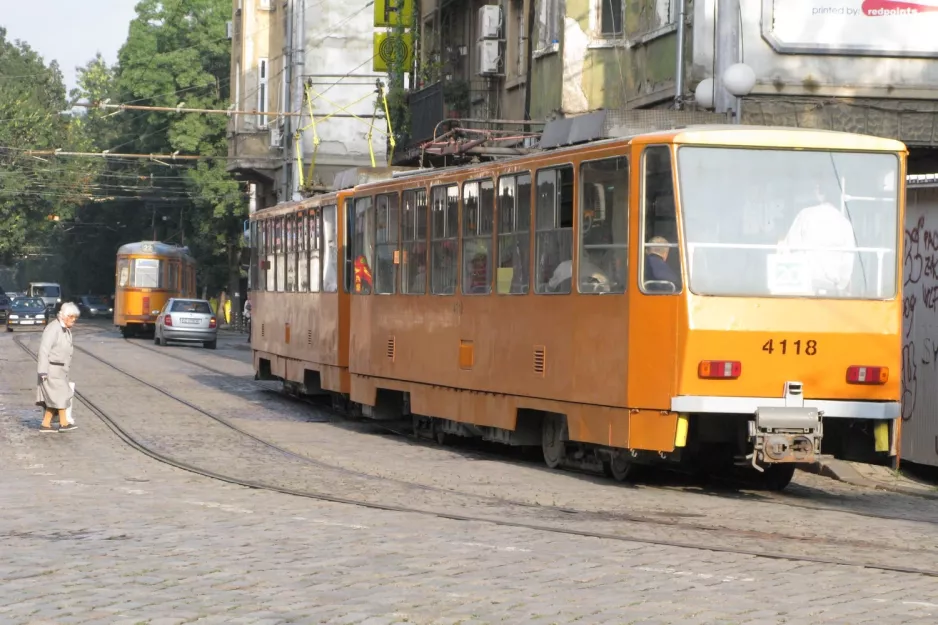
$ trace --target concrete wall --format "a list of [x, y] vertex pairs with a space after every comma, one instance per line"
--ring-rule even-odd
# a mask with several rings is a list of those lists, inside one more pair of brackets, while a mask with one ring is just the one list
[[904, 294], [903, 390], [902, 459], [938, 467], [938, 187], [913, 188], [908, 193], [904, 248], [903, 286]]
[[[770, 32], [772, 20], [771, 3], [760, 0], [745, 0], [740, 3], [742, 19], [742, 60], [755, 70], [757, 85], [753, 93], [781, 96], [812, 95], [852, 97], [877, 97], [897, 99], [934, 98], [938, 93], [938, 60], [923, 58], [893, 58], [878, 56], [799, 54], [783, 54], [776, 52], [763, 35], [763, 26]], [[692, 86], [701, 80], [712, 75], [714, 42], [713, 38], [716, 0], [693, 0], [693, 65]], [[815, 34], [818, 41], [841, 41], [848, 37], [843, 30], [877, 19], [860, 15], [829, 20], [829, 24], [838, 28], [829, 28]], [[861, 0], [845, 0], [831, 5], [860, 9]], [[806, 0], [791, 0], [790, 9], [805, 10]], [[881, 21], [885, 30], [901, 28], [902, 24]], [[912, 28], [923, 16], [909, 16], [908, 26]], [[803, 20], [805, 30], [812, 27], [809, 16]], [[896, 47], [904, 45], [899, 37], [892, 41]], [[799, 37], [805, 40], [810, 33], [806, 32]]]
[[[316, 129], [321, 141], [316, 158], [316, 175], [326, 184], [330, 183], [335, 171], [361, 165], [371, 165], [367, 135], [376, 100], [375, 81], [379, 77], [387, 86], [388, 74], [374, 72], [372, 68], [373, 42], [373, 9], [358, 3], [327, 0], [307, 3], [304, 66], [304, 79], [311, 78], [314, 90], [324, 96], [314, 100], [314, 113], [319, 119], [333, 113], [338, 115], [324, 121], [317, 121]], [[379, 111], [372, 140], [378, 166], [386, 165], [386, 123], [383, 112]], [[313, 131], [309, 129], [303, 133], [303, 159], [306, 168], [313, 159]], [[304, 115], [302, 125], [310, 125], [310, 118]], [[350, 112], [360, 116], [364, 121], [347, 116]]]

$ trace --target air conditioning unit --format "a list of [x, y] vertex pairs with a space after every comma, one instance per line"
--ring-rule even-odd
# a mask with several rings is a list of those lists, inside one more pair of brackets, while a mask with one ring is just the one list
[[498, 39], [501, 33], [502, 11], [500, 5], [485, 5], [479, 8], [478, 21], [480, 28], [480, 39]]
[[477, 41], [478, 75], [494, 75], [499, 74], [500, 64], [500, 42], [497, 40], [487, 40]]
[[227, 39], [231, 40], [233, 37], [233, 22], [231, 21], [227, 21], [226, 24], [226, 35]]
[[279, 128], [275, 127], [270, 127], [270, 139], [269, 143], [271, 148], [281, 148], [283, 141], [283, 133]]

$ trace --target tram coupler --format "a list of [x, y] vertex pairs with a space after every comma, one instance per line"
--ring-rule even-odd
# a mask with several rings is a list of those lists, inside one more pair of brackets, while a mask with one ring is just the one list
[[754, 449], [751, 458], [753, 468], [763, 471], [759, 464], [792, 463], [814, 463], [819, 454], [823, 431], [821, 415], [816, 409], [804, 407], [767, 407], [757, 409], [754, 419], [749, 421], [749, 437]]

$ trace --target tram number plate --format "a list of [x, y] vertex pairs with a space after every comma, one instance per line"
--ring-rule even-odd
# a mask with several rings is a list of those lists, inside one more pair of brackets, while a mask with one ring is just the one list
[[182, 318], [181, 321], [183, 324], [192, 325], [196, 325], [200, 323], [199, 319], [195, 318]]
[[813, 339], [800, 339], [791, 341], [786, 339], [777, 341], [773, 339], [770, 339], [762, 345], [762, 350], [769, 354], [784, 355], [802, 355], [813, 356], [817, 354], [817, 341]]

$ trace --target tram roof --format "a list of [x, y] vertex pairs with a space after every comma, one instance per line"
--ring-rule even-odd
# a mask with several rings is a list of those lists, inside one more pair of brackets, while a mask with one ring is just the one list
[[156, 241], [141, 241], [122, 245], [118, 250], [117, 255], [151, 255], [184, 258], [191, 258], [188, 247], [183, 247]]
[[536, 162], [543, 158], [619, 145], [625, 146], [634, 141], [643, 144], [661, 142], [685, 145], [736, 147], [747, 148], [863, 151], [907, 153], [905, 144], [897, 140], [866, 135], [827, 130], [789, 127], [727, 124], [709, 124], [705, 125], [692, 125], [677, 129], [655, 131], [570, 145], [500, 160], [466, 165], [413, 171], [409, 175], [372, 181], [356, 187], [356, 192], [368, 190], [406, 179], [443, 176], [456, 172], [469, 172], [503, 166], [512, 166]]

